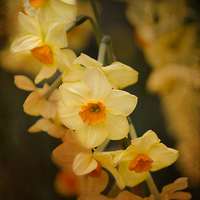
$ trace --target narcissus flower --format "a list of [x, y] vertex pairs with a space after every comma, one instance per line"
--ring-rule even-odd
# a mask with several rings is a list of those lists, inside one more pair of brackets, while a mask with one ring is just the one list
[[33, 56], [41, 63], [44, 65], [37, 76], [36, 75], [35, 82], [36, 84], [40, 82], [45, 78], [51, 77], [56, 71], [58, 68], [62, 73], [69, 67], [70, 67], [73, 61], [76, 57], [75, 53], [71, 50], [67, 49], [59, 50], [62, 48], [67, 47], [68, 43], [66, 35], [65, 27], [62, 21], [56, 20], [52, 20], [47, 22], [47, 28], [42, 31], [39, 21], [32, 17], [24, 14], [20, 12], [18, 18], [21, 25], [27, 32], [28, 34], [15, 40], [14, 41], [11, 46], [11, 50], [14, 52], [23, 53], [30, 51]]
[[116, 153], [115, 159], [114, 159], [117, 164], [119, 164], [119, 172], [121, 175], [126, 185], [132, 187], [138, 184], [146, 179], [149, 171], [156, 171], [170, 165], [176, 161], [178, 157], [178, 151], [174, 149], [169, 148], [162, 144], [157, 136], [153, 131], [149, 130], [142, 137], [135, 139], [131, 141], [131, 145], [125, 150], [120, 150], [117, 155]]
[[41, 115], [43, 117], [47, 119], [54, 119], [56, 116], [56, 103], [57, 103], [59, 99], [58, 94], [58, 89], [55, 89], [49, 97], [50, 98], [46, 99], [42, 96], [48, 91], [49, 87], [48, 84], [44, 84], [43, 88], [37, 88], [34, 84], [28, 77], [21, 75], [16, 75], [15, 78], [14, 82], [17, 87], [23, 90], [30, 91], [32, 91], [29, 95], [25, 101], [23, 105], [24, 111], [26, 113], [33, 116], [37, 116]]
[[76, 0], [24, 0], [24, 9], [27, 14], [36, 18], [37, 19], [39, 19], [42, 26], [43, 27], [47, 26], [46, 25], [45, 23], [49, 20], [53, 19], [57, 19], [60, 20], [66, 24], [67, 24], [75, 20], [76, 18]]
[[64, 125], [71, 129], [75, 130], [77, 136], [83, 145], [88, 148], [92, 148], [99, 145], [107, 138], [114, 140], [118, 140], [124, 138], [128, 134], [129, 130], [129, 126], [128, 122], [126, 118], [134, 109], [137, 103], [137, 97], [128, 93], [124, 91], [112, 89], [110, 84], [108, 80], [102, 71], [97, 67], [88, 67], [82, 75], [81, 82], [69, 83], [65, 83], [60, 87], [59, 92], [61, 101], [58, 107], [59, 116]]
[[137, 82], [138, 78], [138, 72], [126, 65], [119, 62], [115, 62], [108, 66], [103, 67], [101, 63], [82, 53], [80, 56], [75, 59], [71, 68], [66, 70], [64, 74], [63, 75], [63, 82], [72, 82], [79, 81], [81, 80], [81, 76], [86, 69], [92, 66], [94, 66], [99, 67], [106, 76], [110, 82], [112, 87], [113, 88], [117, 89], [118, 88], [123, 88], [133, 84]]

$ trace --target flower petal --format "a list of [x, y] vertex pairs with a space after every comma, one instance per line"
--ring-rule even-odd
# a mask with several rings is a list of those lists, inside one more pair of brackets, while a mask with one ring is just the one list
[[16, 86], [20, 89], [28, 91], [34, 91], [36, 88], [33, 82], [32, 81], [32, 80], [25, 76], [21, 75], [15, 75], [14, 78], [14, 82]]
[[34, 116], [38, 116], [40, 115], [40, 111], [38, 107], [38, 105], [41, 99], [40, 95], [36, 92], [35, 91], [31, 93], [30, 93], [26, 100], [25, 101], [23, 105], [24, 112], [30, 115]]
[[28, 35], [15, 39], [11, 45], [11, 51], [16, 52], [21, 52], [28, 51], [38, 46], [42, 46], [43, 44], [42, 39], [34, 35]]
[[137, 82], [138, 78], [138, 72], [133, 69], [130, 67], [119, 62], [115, 62], [110, 65], [105, 67], [102, 67], [101, 69], [104, 73], [110, 82], [114, 85], [115, 85], [115, 88], [123, 88], [133, 84]]
[[83, 153], [79, 153], [75, 158], [72, 165], [73, 170], [76, 175], [83, 175], [87, 174], [95, 169], [96, 169], [97, 165], [97, 161], [93, 158], [92, 157], [92, 152], [81, 152]]
[[83, 66], [87, 68], [93, 66], [100, 67], [102, 64], [96, 60], [90, 57], [85, 54], [81, 53], [81, 55], [74, 60], [74, 64], [82, 65]]
[[59, 117], [62, 123], [67, 127], [71, 129], [75, 130], [76, 125], [78, 121], [79, 120], [81, 119], [79, 115], [78, 114], [78, 113], [81, 109], [81, 107], [78, 107], [66, 108], [62, 102], [59, 102], [58, 107], [58, 111]]
[[129, 131], [129, 125], [127, 120], [126, 117], [119, 115], [114, 115], [110, 113], [106, 112], [106, 118], [105, 122], [104, 122], [108, 130], [108, 138], [112, 140], [118, 140], [123, 138], [126, 137]]
[[48, 32], [45, 39], [45, 43], [49, 46], [53, 48], [55, 46], [59, 48], [66, 47], [68, 46], [68, 43], [66, 34], [65, 27], [62, 21], [58, 20], [49, 20], [47, 26], [48, 24]]
[[118, 90], [113, 89], [106, 98], [103, 102], [106, 107], [106, 111], [116, 115], [120, 115], [127, 116], [132, 113], [132, 112], [136, 106], [137, 102], [137, 97], [129, 93], [124, 91]]
[[88, 99], [90, 99], [90, 97], [89, 88], [84, 84], [80, 82], [75, 82], [77, 83], [65, 83], [61, 85], [59, 89], [59, 93], [60, 99], [64, 105], [68, 108], [76, 106], [81, 106], [86, 103], [87, 103]]
[[87, 84], [90, 89], [92, 100], [95, 101], [101, 100], [105, 99], [107, 95], [108, 95], [111, 90], [111, 86], [108, 80], [101, 70], [97, 67], [90, 67], [86, 69], [82, 76], [82, 77], [81, 81]]
[[74, 64], [71, 69], [68, 68], [64, 73], [62, 77], [62, 81], [65, 82], [74, 82], [81, 81], [81, 79], [82, 75], [86, 68], [80, 65], [76, 65]]
[[149, 150], [147, 155], [153, 160], [152, 167], [153, 168], [149, 171], [156, 171], [163, 168], [168, 166], [175, 162], [177, 160], [178, 156], [178, 151], [174, 149], [168, 148], [163, 144], [161, 143], [157, 144], [155, 144], [151, 146], [150, 150]]
[[27, 32], [39, 37], [42, 38], [41, 33], [40, 25], [39, 24], [38, 20], [37, 20], [34, 18], [21, 12], [19, 12], [18, 19], [20, 24]]
[[122, 177], [124, 181], [126, 186], [133, 187], [142, 182], [147, 178], [148, 174], [148, 172], [137, 173], [133, 171], [131, 171], [128, 169], [130, 162], [124, 161], [126, 162], [122, 162], [119, 166], [119, 170], [118, 168], [120, 174]]
[[105, 152], [103, 153], [95, 151], [93, 155], [94, 159], [96, 159], [101, 165], [101, 166], [105, 168], [112, 174], [115, 179], [117, 184], [120, 189], [124, 189], [125, 186], [124, 182], [122, 178], [115, 167], [114, 166], [113, 162], [112, 157], [108, 152]]
[[104, 123], [99, 123], [95, 125], [91, 126], [90, 126], [86, 123], [85, 123], [81, 120], [79, 120], [75, 128], [76, 132], [75, 132], [78, 138], [81, 142], [83, 146], [87, 148], [91, 148], [95, 147], [99, 145], [107, 138], [108, 132], [108, 131]]
[[132, 145], [134, 145], [136, 150], [137, 151], [141, 153], [146, 153], [149, 149], [151, 146], [152, 145], [160, 142], [160, 140], [155, 133], [151, 130], [148, 131], [141, 137], [135, 139], [131, 141]]
[[108, 174], [103, 170], [102, 169], [102, 173], [101, 176], [97, 178], [88, 176], [85, 182], [85, 184], [86, 194], [91, 195], [95, 195], [100, 193], [105, 189], [108, 184], [109, 178]]
[[34, 81], [35, 81], [36, 84], [40, 83], [40, 82], [46, 78], [47, 79], [51, 77], [56, 72], [57, 68], [57, 66], [55, 65], [43, 65], [42, 69], [40, 71], [37, 75]]

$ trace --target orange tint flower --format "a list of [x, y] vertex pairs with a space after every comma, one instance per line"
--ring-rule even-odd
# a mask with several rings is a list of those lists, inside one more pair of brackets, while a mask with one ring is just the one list
[[37, 8], [41, 7], [42, 4], [46, 2], [46, 0], [29, 0], [30, 5], [32, 5], [35, 9], [39, 9]]

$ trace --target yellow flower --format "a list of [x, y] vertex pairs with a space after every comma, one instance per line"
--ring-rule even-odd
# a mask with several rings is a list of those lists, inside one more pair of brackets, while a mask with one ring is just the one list
[[60, 50], [60, 48], [67, 47], [68, 43], [65, 29], [64, 25], [61, 21], [57, 20], [52, 20], [47, 22], [47, 29], [42, 31], [38, 21], [34, 18], [30, 16], [24, 14], [20, 12], [18, 17], [20, 25], [27, 31], [27, 35], [18, 38], [12, 43], [11, 48], [12, 52], [25, 53], [30, 51], [33, 56], [40, 62], [44, 65], [37, 76], [36, 75], [35, 82], [36, 84], [40, 82], [45, 78], [51, 77], [56, 71], [58, 68], [62, 73], [69, 67], [70, 67], [73, 61], [76, 57], [75, 53], [71, 50], [67, 49]]
[[109, 152], [99, 152], [95, 151], [93, 154], [91, 150], [90, 152], [82, 152], [77, 155], [74, 160], [72, 165], [74, 173], [78, 175], [86, 175], [93, 177], [101, 177], [102, 171], [102, 167], [108, 170], [114, 177], [119, 188], [122, 189], [126, 186], [125, 185], [124, 182], [122, 178], [115, 167], [112, 156], [111, 155]]
[[142, 137], [135, 139], [131, 141], [131, 145], [125, 150], [119, 150], [114, 159], [114, 160], [118, 165], [119, 163], [119, 172], [121, 175], [126, 185], [132, 187], [138, 184], [146, 179], [149, 171], [156, 171], [170, 165], [176, 161], [178, 157], [178, 151], [170, 148], [168, 148], [163, 144], [158, 142], [160, 142], [160, 141], [156, 134], [153, 131], [149, 130]]
[[48, 20], [57, 19], [62, 21], [65, 25], [75, 20], [76, 18], [76, 0], [24, 0], [24, 9], [27, 14], [36, 18], [37, 19], [39, 19], [42, 27], [46, 27], [46, 23]]
[[128, 134], [129, 130], [129, 126], [128, 122], [126, 118], [134, 109], [137, 103], [137, 97], [128, 93], [124, 91], [114, 89], [112, 90], [110, 84], [108, 80], [101, 70], [97, 67], [88, 67], [82, 75], [81, 82], [69, 83], [65, 83], [60, 87], [59, 92], [61, 101], [58, 107], [59, 116], [64, 125], [71, 129], [75, 130], [76, 135], [84, 146], [88, 148], [92, 148], [99, 145], [107, 138], [114, 140], [122, 139]]
[[81, 80], [81, 76], [86, 69], [92, 66], [94, 66], [99, 67], [106, 76], [110, 82], [112, 87], [113, 88], [117, 89], [118, 88], [123, 88], [133, 84], [137, 82], [138, 78], [138, 72], [126, 65], [119, 62], [115, 62], [108, 66], [104, 67], [103, 67], [101, 63], [97, 61], [82, 53], [80, 56], [75, 59], [71, 68], [66, 70], [64, 74], [63, 75], [63, 82], [72, 82], [79, 81]]
[[24, 111], [26, 113], [33, 116], [37, 116], [41, 115], [43, 117], [47, 119], [54, 119], [56, 116], [56, 104], [58, 101], [58, 91], [56, 88], [54, 91], [47, 100], [42, 96], [48, 91], [49, 87], [47, 84], [44, 84], [43, 88], [37, 88], [34, 84], [28, 77], [21, 75], [16, 75], [14, 81], [16, 86], [21, 89], [24, 90], [28, 91], [32, 91], [29, 95], [25, 101], [23, 105]]

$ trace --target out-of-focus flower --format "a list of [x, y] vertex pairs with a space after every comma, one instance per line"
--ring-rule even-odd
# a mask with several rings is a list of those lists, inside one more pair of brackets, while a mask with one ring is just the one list
[[[187, 178], [185, 177], [178, 179], [171, 184], [164, 186], [160, 195], [161, 195], [159, 200], [189, 200], [193, 197], [192, 196], [190, 193], [181, 191], [179, 190], [182, 190], [188, 187], [188, 185]], [[155, 200], [155, 196], [152, 194], [148, 197], [143, 198], [139, 196], [135, 195], [130, 192], [126, 190], [125, 190], [121, 192], [114, 198], [110, 198], [100, 194], [92, 197], [88, 197], [88, 200], [112, 200], [110, 199], [117, 200]]]
[[[199, 131], [200, 127], [200, 119], [199, 115], [200, 109], [200, 98], [199, 94], [200, 82], [200, 74], [198, 66], [192, 67], [194, 66], [189, 67], [175, 64], [171, 64], [153, 72], [150, 76], [147, 83], [147, 89], [152, 93], [158, 94], [161, 98], [161, 107], [165, 117], [167, 126], [168, 133], [172, 135], [176, 141], [176, 148], [180, 151], [180, 155], [178, 160], [176, 164], [178, 168], [183, 175], [188, 177], [190, 181], [190, 185], [198, 186], [200, 179], [200, 161], [199, 157], [200, 141]], [[184, 152], [185, 148], [187, 151]]]
[[73, 61], [77, 57], [72, 50], [66, 49], [60, 50], [60, 48], [67, 47], [68, 44], [64, 25], [60, 20], [54, 20], [48, 21], [48, 28], [42, 31], [38, 21], [34, 18], [24, 14], [20, 12], [18, 18], [21, 25], [27, 32], [25, 36], [15, 39], [11, 46], [11, 50], [14, 52], [25, 53], [29, 50], [33, 56], [43, 64], [43, 66], [38, 75], [36, 76], [35, 81], [36, 84], [43, 80], [44, 78], [48, 78], [52, 76], [58, 68], [62, 73], [69, 67], [70, 67]]
[[146, 179], [149, 171], [156, 171], [161, 169], [170, 165], [176, 161], [178, 157], [178, 151], [174, 149], [168, 148], [163, 144], [162, 144], [157, 136], [153, 131], [149, 130], [142, 137], [135, 139], [131, 141], [131, 145], [125, 150], [119, 150], [117, 154], [115, 152], [115, 156], [114, 160], [116, 164], [119, 164], [119, 172], [122, 177], [124, 181], [126, 186], [132, 187], [138, 184]]
[[97, 61], [82, 53], [79, 57], [75, 59], [71, 68], [66, 70], [64, 74], [63, 75], [63, 82], [70, 82], [81, 81], [81, 77], [84, 71], [88, 68], [92, 66], [94, 67], [95, 66], [99, 68], [106, 76], [110, 82], [112, 87], [117, 89], [118, 88], [123, 88], [133, 84], [137, 82], [138, 78], [138, 72], [126, 65], [119, 62], [115, 62], [108, 66], [103, 67], [101, 63]]
[[59, 116], [64, 125], [71, 129], [75, 130], [77, 136], [83, 145], [88, 148], [92, 148], [99, 145], [107, 138], [114, 140], [120, 139], [124, 137], [128, 134], [129, 128], [128, 122], [126, 116], [130, 114], [134, 109], [137, 103], [137, 97], [128, 93], [128, 92], [112, 89], [110, 84], [108, 80], [101, 70], [97, 67], [88, 67], [82, 75], [81, 82], [71, 83], [63, 83], [59, 90], [60, 96], [61, 101], [58, 107]]
[[47, 119], [54, 119], [56, 115], [56, 104], [58, 101], [58, 91], [56, 88], [49, 97], [48, 100], [43, 97], [48, 90], [49, 88], [48, 84], [44, 84], [43, 88], [37, 88], [34, 84], [28, 77], [21, 75], [16, 75], [15, 78], [14, 82], [16, 86], [20, 89], [28, 91], [32, 91], [29, 95], [25, 101], [23, 105], [24, 111], [26, 113], [33, 116], [38, 116], [40, 115]]
[[76, 0], [24, 0], [24, 9], [27, 14], [36, 18], [37, 19], [39, 19], [42, 27], [46, 27], [46, 23], [48, 20], [57, 19], [62, 21], [65, 25], [75, 20], [76, 18]]

